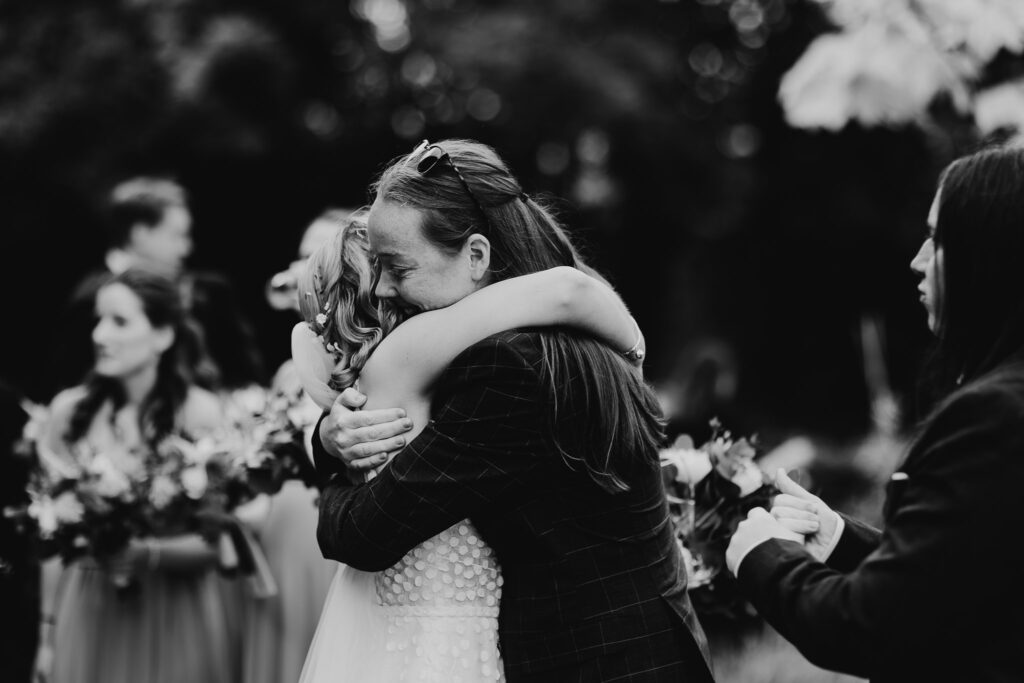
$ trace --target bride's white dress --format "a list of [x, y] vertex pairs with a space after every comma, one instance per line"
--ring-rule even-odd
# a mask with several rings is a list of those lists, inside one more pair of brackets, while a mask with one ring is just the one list
[[392, 683], [396, 681], [460, 683], [504, 681], [504, 675], [497, 647], [498, 614], [502, 581], [497, 560], [469, 521], [461, 522], [415, 548], [394, 566], [382, 572], [368, 573], [341, 564], [332, 583], [299, 683]]

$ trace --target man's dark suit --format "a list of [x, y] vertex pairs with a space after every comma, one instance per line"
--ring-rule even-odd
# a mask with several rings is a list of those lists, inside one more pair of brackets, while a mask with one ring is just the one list
[[[498, 556], [505, 580], [499, 618], [500, 643], [507, 680], [596, 681], [708, 681], [712, 679], [706, 642], [686, 594], [686, 578], [668, 514], [656, 454], [642, 454], [644, 463], [629, 478], [631, 491], [612, 495], [599, 488], [582, 468], [571, 469], [555, 445], [548, 415], [549, 400], [540, 378], [540, 332], [506, 332], [464, 350], [436, 383], [430, 424], [369, 484], [352, 485], [339, 473], [323, 486], [318, 537], [324, 556], [370, 572], [390, 567], [412, 548], [464, 518], [470, 518]], [[332, 464], [317, 440], [313, 442], [321, 471]], [[578, 413], [566, 419], [583, 419]]]
[[753, 548], [739, 566], [739, 584], [759, 613], [819, 666], [871, 678], [875, 682], [914, 681], [972, 683], [1024, 680], [1024, 555], [1019, 548], [1024, 525], [1024, 370], [1014, 366], [957, 391], [931, 418], [910, 450], [904, 464], [889, 485], [885, 514], [885, 531], [880, 533], [850, 520], [826, 566], [817, 562], [798, 544], [774, 539]]

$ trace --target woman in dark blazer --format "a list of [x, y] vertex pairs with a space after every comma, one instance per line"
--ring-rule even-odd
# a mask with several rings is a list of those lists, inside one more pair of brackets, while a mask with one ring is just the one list
[[729, 547], [728, 560], [741, 588], [761, 614], [815, 664], [876, 681], [983, 682], [1024, 681], [1024, 554], [1019, 549], [1024, 523], [1024, 196], [1024, 149], [1006, 147], [989, 149], [958, 160], [944, 171], [929, 219], [930, 233], [910, 266], [922, 277], [919, 289], [937, 345], [929, 377], [937, 401], [888, 486], [883, 532], [835, 514], [821, 501], [780, 474], [781, 491], [770, 514], [758, 508], [740, 526]]

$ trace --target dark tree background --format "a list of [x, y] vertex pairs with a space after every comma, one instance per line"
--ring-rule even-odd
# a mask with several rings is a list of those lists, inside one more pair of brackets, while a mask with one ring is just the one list
[[885, 366], [896, 394], [907, 396], [927, 336], [908, 264], [920, 241], [937, 171], [949, 157], [916, 132], [848, 128], [840, 134], [814, 134], [787, 127], [776, 99], [779, 80], [814, 36], [829, 29], [815, 4], [801, 0], [421, 0], [248, 0], [3, 0], [0, 4], [0, 206], [5, 342], [0, 375], [38, 400], [46, 400], [39, 378], [49, 344], [61, 334], [60, 308], [74, 283], [102, 259], [105, 245], [97, 206], [111, 184], [129, 174], [170, 171], [190, 190], [196, 223], [193, 267], [219, 269], [233, 280], [271, 368], [286, 358], [291, 316], [269, 310], [262, 297], [265, 280], [292, 260], [303, 227], [327, 205], [355, 206], [367, 202], [367, 186], [384, 163], [425, 138], [471, 137], [496, 146], [529, 190], [560, 196], [563, 218], [585, 244], [590, 260], [618, 286], [649, 338], [648, 379], [661, 390], [678, 429], [697, 430], [715, 412], [737, 431], [758, 431], [770, 441], [800, 431], [835, 438], [857, 437], [870, 427], [861, 339], [863, 320], [883, 331]]

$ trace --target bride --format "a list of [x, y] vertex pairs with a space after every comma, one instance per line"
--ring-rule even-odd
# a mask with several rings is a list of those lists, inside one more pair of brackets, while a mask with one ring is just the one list
[[[492, 284], [447, 308], [426, 312], [401, 322], [394, 311], [376, 310], [372, 298], [374, 276], [368, 254], [364, 212], [357, 213], [333, 239], [311, 256], [298, 290], [304, 319], [292, 332], [293, 357], [307, 393], [327, 411], [340, 391], [356, 383], [377, 404], [402, 407], [414, 425], [405, 439], [412, 440], [430, 419], [430, 386], [463, 349], [493, 334], [518, 327], [564, 325], [580, 328], [617, 348], [627, 349], [643, 342], [638, 328], [618, 296], [607, 285], [573, 268], [561, 267]], [[467, 519], [411, 550], [397, 565], [379, 573], [363, 572], [341, 564], [330, 589], [301, 676], [301, 683], [355, 683], [405, 681], [504, 681], [497, 640], [497, 621], [502, 581], [496, 557]]]

